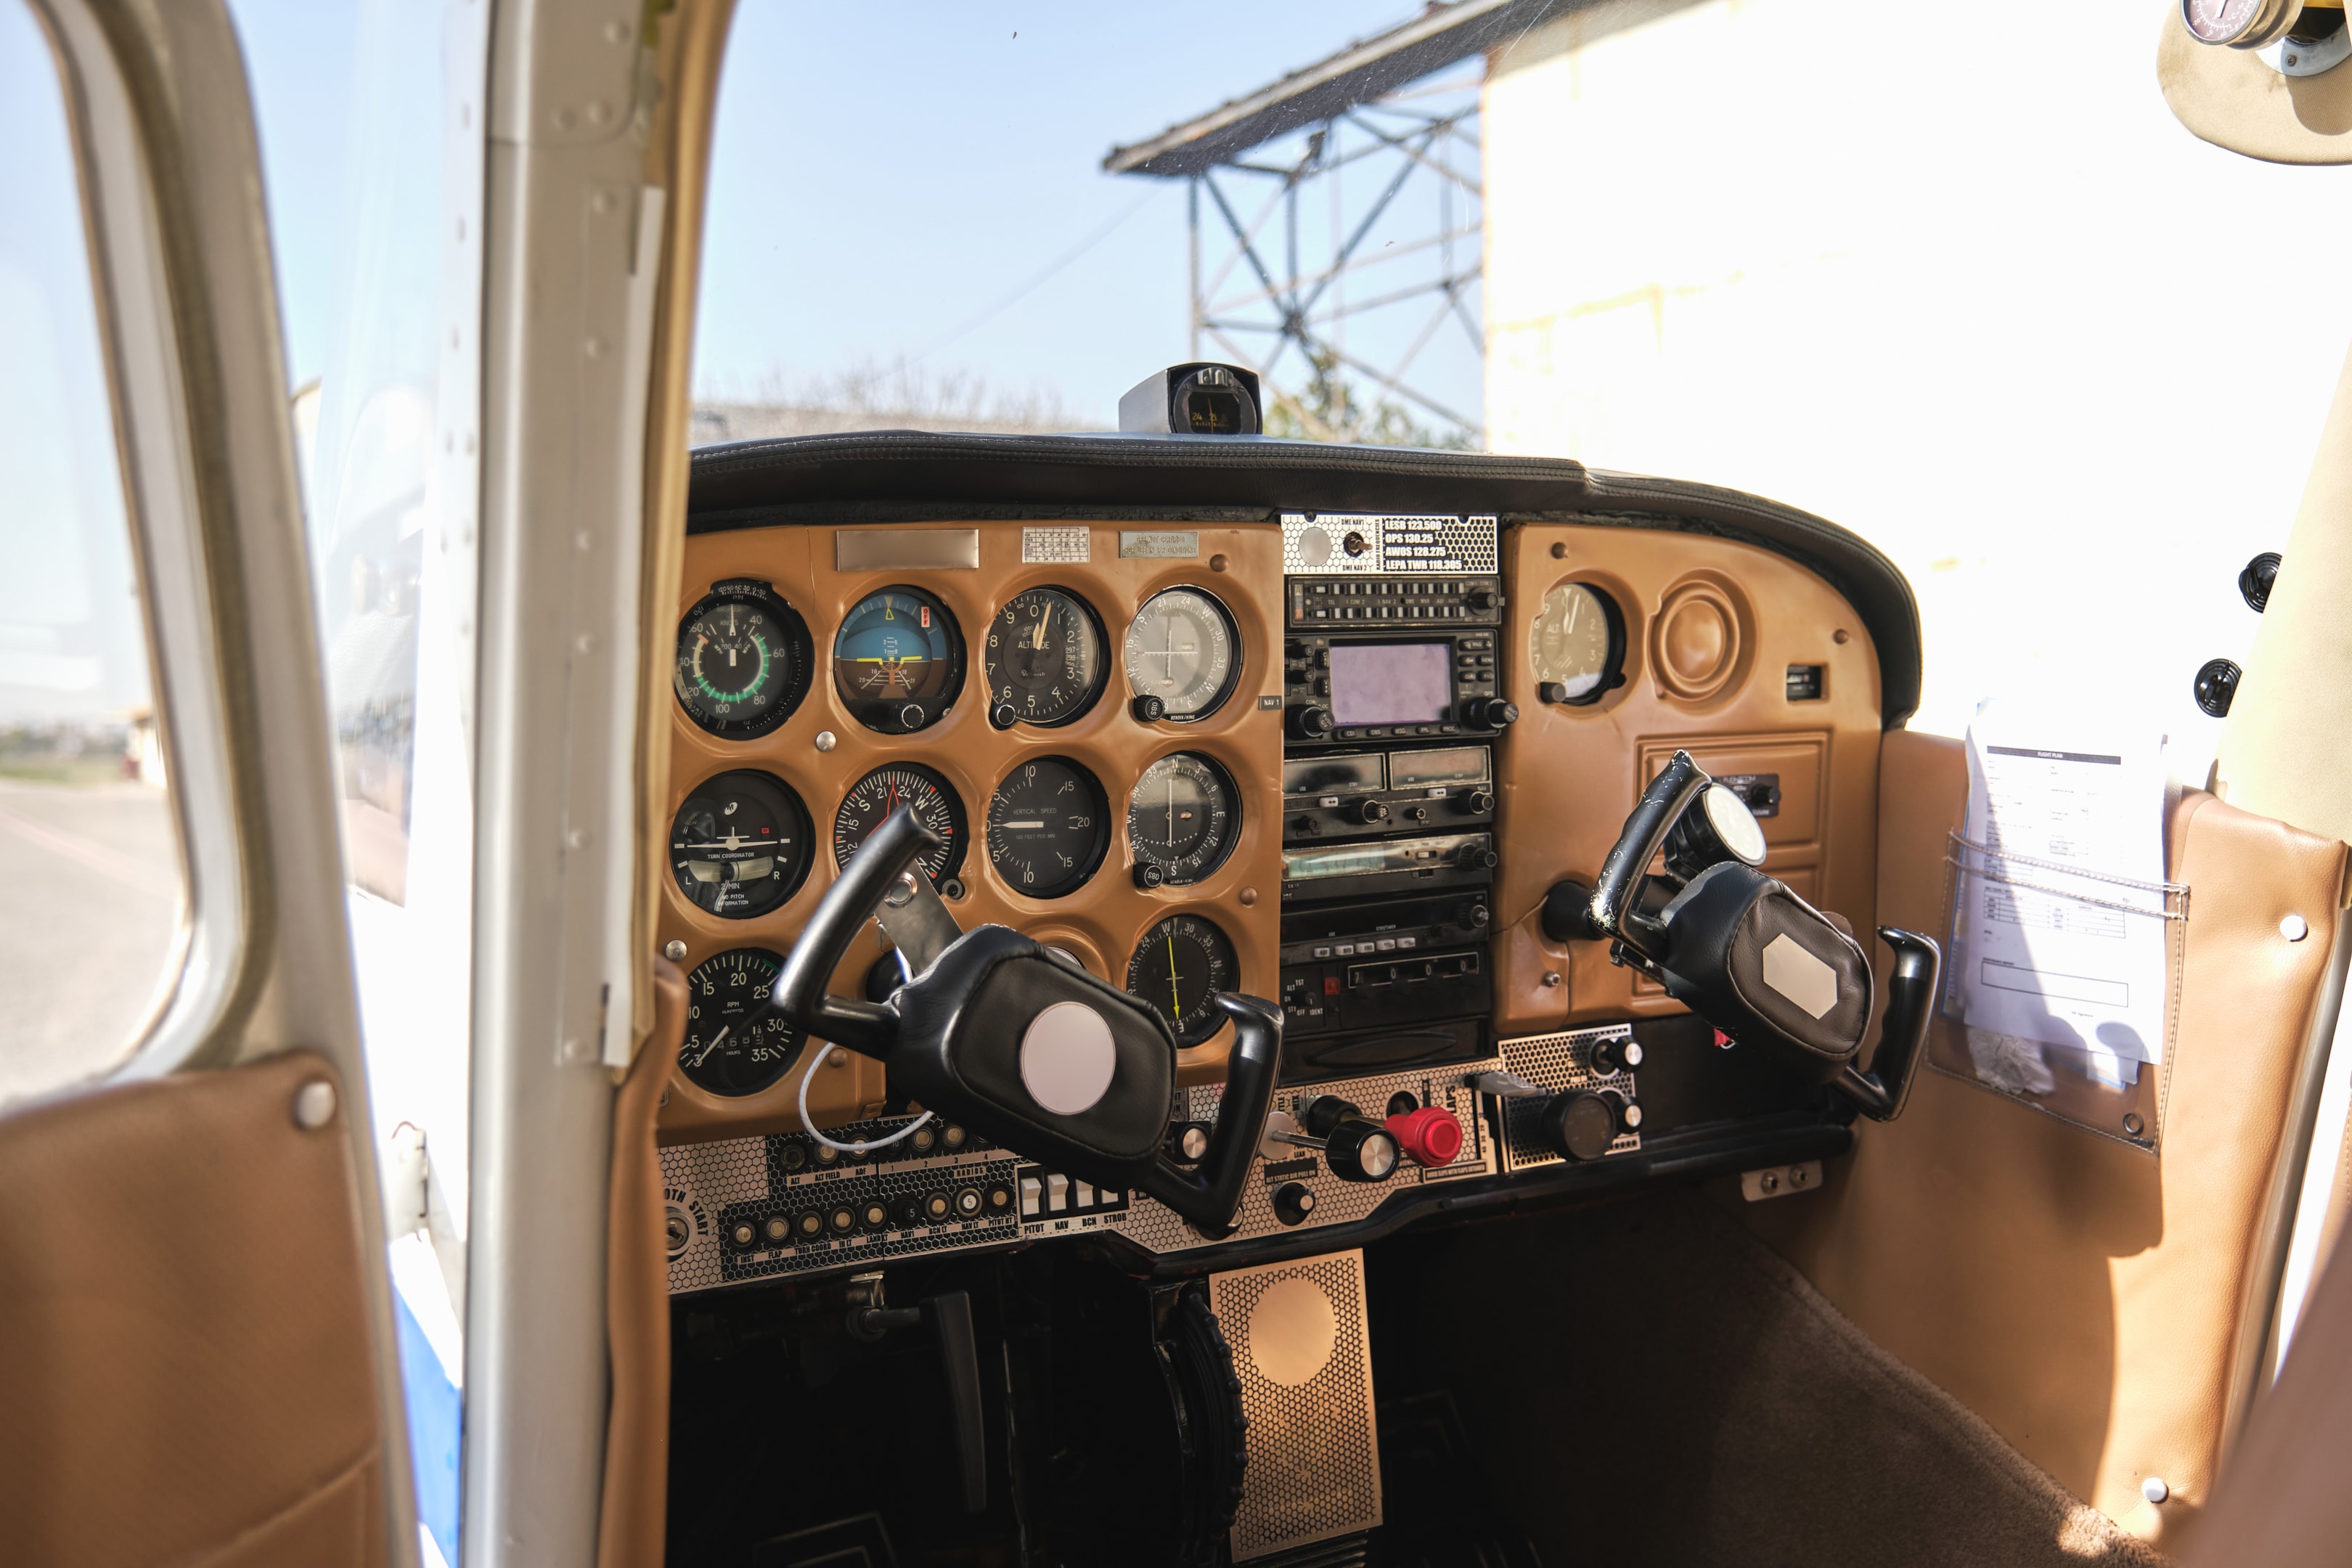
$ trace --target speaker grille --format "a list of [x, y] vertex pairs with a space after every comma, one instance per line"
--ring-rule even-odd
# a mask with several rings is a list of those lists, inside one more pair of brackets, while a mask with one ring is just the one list
[[[1382, 1520], [1380, 1465], [1361, 1252], [1354, 1251], [1210, 1276], [1210, 1302], [1231, 1344], [1248, 1428], [1244, 1497], [1231, 1534], [1232, 1557], [1237, 1563], [1374, 1527]], [[1299, 1345], [1304, 1339], [1316, 1350], [1320, 1308], [1301, 1287], [1318, 1292], [1329, 1312], [1328, 1353], [1318, 1367]]]

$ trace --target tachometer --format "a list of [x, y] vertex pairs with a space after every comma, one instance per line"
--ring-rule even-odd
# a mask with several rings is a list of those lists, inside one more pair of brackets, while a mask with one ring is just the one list
[[1033, 898], [1054, 900], [1086, 884], [1103, 859], [1110, 837], [1106, 794], [1092, 773], [1070, 758], [1046, 756], [1024, 763], [996, 788], [990, 802], [987, 819], [987, 848], [990, 863], [1009, 888]]
[[1197, 588], [1171, 588], [1152, 596], [1139, 611], [1124, 643], [1125, 664], [1131, 690], [1138, 700], [1157, 699], [1164, 720], [1181, 722], [1200, 721], [1216, 712], [1229, 698], [1240, 675], [1239, 640], [1231, 616], [1217, 600]]
[[1162, 921], [1147, 931], [1129, 960], [1126, 988], [1160, 1014], [1175, 1033], [1180, 1046], [1197, 1046], [1213, 1037], [1224, 1024], [1224, 1015], [1210, 1004], [1210, 997], [1236, 984], [1239, 963], [1231, 941], [1215, 924], [1198, 915], [1180, 914]]
[[680, 622], [674, 687], [684, 711], [704, 731], [728, 739], [750, 739], [769, 733], [789, 719], [807, 694], [813, 677], [813, 642], [803, 619], [763, 582], [747, 579], [720, 582]]
[[866, 596], [846, 615], [835, 637], [833, 655], [835, 687], [844, 704], [859, 722], [882, 733], [908, 733], [929, 727], [948, 710], [961, 692], [965, 674], [965, 651], [961, 635], [945, 606], [931, 595], [912, 587], [892, 587]]
[[1529, 656], [1539, 696], [1548, 702], [1580, 705], [1595, 702], [1620, 683], [1626, 642], [1622, 615], [1610, 595], [1589, 584], [1572, 583], [1557, 585], [1547, 593], [1529, 631]]
[[813, 826], [797, 795], [780, 780], [761, 772], [744, 770], [721, 773], [698, 786], [675, 816], [670, 838], [672, 870], [680, 891], [699, 908], [726, 919], [751, 919], [779, 907], [802, 887], [812, 863]]
[[1002, 728], [1016, 722], [1044, 727], [1061, 726], [1085, 714], [1097, 699], [1108, 679], [1105, 634], [1090, 608], [1076, 595], [1057, 588], [1039, 587], [1023, 591], [1001, 608], [990, 626], [982, 660], [992, 719]]
[[765, 1005], [782, 962], [778, 954], [762, 949], [744, 948], [720, 952], [700, 963], [688, 975], [689, 1010], [685, 1039], [677, 1058], [682, 1072], [695, 1085], [719, 1096], [739, 1097], [759, 1092], [780, 1079], [798, 1059], [805, 1044], [798, 1030]]
[[861, 846], [901, 804], [911, 806], [918, 820], [946, 841], [943, 848], [927, 851], [918, 862], [936, 885], [946, 882], [961, 864], [968, 833], [963, 805], [946, 778], [921, 764], [901, 763], [877, 768], [856, 782], [842, 801], [835, 818], [833, 847], [837, 866], [845, 867]]
[[1139, 882], [1147, 886], [1180, 886], [1200, 881], [1215, 871], [1230, 854], [1240, 827], [1240, 801], [1231, 776], [1213, 760], [1195, 752], [1178, 752], [1160, 759], [1146, 769], [1130, 793], [1127, 821]]

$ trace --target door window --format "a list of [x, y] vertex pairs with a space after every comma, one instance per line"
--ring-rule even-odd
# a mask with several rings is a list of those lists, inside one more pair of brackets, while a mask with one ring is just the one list
[[56, 64], [43, 28], [20, 0], [0, 0], [0, 143], [12, 151], [0, 163], [0, 1105], [94, 1076], [127, 1057], [173, 986], [186, 882], [169, 784], [169, 742], [155, 707], [148, 632], [105, 367], [71, 137]]

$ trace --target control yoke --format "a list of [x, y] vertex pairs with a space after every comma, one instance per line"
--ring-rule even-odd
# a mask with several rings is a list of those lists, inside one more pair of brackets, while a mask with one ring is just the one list
[[[1685, 752], [1679, 751], [1643, 794], [1603, 865], [1586, 910], [1587, 931], [1610, 941], [1612, 961], [1643, 970], [1727, 1037], [1787, 1060], [1839, 1091], [1863, 1113], [1885, 1121], [1901, 1113], [1929, 1026], [1940, 975], [1941, 950], [1927, 936], [1883, 925], [1876, 933], [1895, 953], [1882, 1037], [1868, 1072], [1854, 1066], [1872, 1006], [1874, 983], [1866, 954], [1842, 921], [1822, 913], [1759, 868], [1766, 847], [1760, 826], [1735, 792], [1714, 782]], [[1663, 856], [1663, 874], [1649, 870]]]
[[[1278, 1082], [1282, 1016], [1270, 1003], [1222, 993], [1213, 1000], [1235, 1024], [1221, 1110], [1203, 1156], [1192, 1166], [1177, 1165], [1166, 1150], [1178, 1047], [1165, 1021], [1139, 998], [1108, 985], [1003, 925], [962, 931], [915, 861], [941, 841], [901, 805], [866, 842], [825, 894], [778, 977], [769, 1005], [806, 1033], [884, 1062], [893, 1093], [911, 1099], [1027, 1157], [1103, 1188], [1141, 1190], [1212, 1235], [1230, 1231]], [[896, 944], [906, 982], [880, 1004], [832, 995], [828, 983], [870, 917]]]

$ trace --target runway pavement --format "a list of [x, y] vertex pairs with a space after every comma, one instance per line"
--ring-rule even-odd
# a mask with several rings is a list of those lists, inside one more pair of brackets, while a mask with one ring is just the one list
[[97, 1071], [121, 1057], [153, 1005], [176, 931], [182, 878], [175, 832], [165, 791], [137, 784], [108, 783], [81, 786], [0, 779], [0, 1103]]

